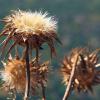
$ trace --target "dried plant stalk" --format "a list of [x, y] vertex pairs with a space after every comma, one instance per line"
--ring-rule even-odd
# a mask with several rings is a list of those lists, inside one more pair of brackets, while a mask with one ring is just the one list
[[38, 67], [38, 62], [39, 54], [39, 50], [40, 49], [36, 48], [36, 62]]
[[42, 100], [46, 100], [45, 91], [45, 87], [43, 83], [41, 83], [42, 91]]
[[24, 100], [28, 100], [29, 96], [30, 88], [30, 70], [29, 57], [29, 45], [27, 41], [26, 43], [26, 60], [25, 58], [26, 62], [26, 86], [25, 91]]
[[66, 90], [64, 96], [62, 100], [67, 100], [69, 96], [71, 88], [72, 88], [72, 85], [74, 81], [72, 80], [74, 80], [75, 70], [77, 63], [78, 59], [78, 55], [75, 56], [75, 61], [73, 65], [73, 66], [70, 77]]

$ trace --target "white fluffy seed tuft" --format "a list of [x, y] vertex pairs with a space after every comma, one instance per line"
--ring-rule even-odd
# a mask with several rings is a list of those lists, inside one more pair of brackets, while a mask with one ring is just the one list
[[57, 21], [53, 19], [55, 18], [53, 16], [49, 17], [47, 12], [44, 13], [40, 11], [40, 12], [35, 11], [35, 12], [28, 11], [30, 12], [28, 12], [19, 10], [17, 11], [13, 11], [12, 15], [11, 16], [7, 16], [6, 18], [8, 21], [8, 22], [12, 23], [13, 27], [17, 29], [16, 31], [21, 32], [27, 32], [35, 34], [34, 33], [40, 34], [38, 33], [46, 34], [44, 33], [56, 32], [57, 30]]

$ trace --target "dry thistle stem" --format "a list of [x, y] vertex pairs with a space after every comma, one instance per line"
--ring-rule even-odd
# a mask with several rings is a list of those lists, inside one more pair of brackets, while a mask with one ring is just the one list
[[75, 57], [75, 61], [73, 63], [71, 74], [69, 80], [69, 81], [67, 85], [67, 87], [64, 95], [63, 100], [67, 100], [68, 96], [69, 97], [71, 90], [72, 83], [73, 85], [75, 71], [78, 59], [78, 53]]
[[71, 87], [72, 89], [78, 92], [89, 92], [87, 91], [93, 92], [93, 90], [92, 89], [94, 85], [100, 84], [100, 67], [99, 69], [100, 65], [99, 67], [100, 63], [99, 65], [98, 62], [99, 57], [97, 55], [99, 51], [99, 49], [94, 51], [95, 52], [90, 52], [88, 49], [84, 48], [76, 48], [72, 50], [71, 54], [67, 57], [65, 57], [62, 64], [61, 71], [63, 78], [63, 83], [64, 81], [65, 85], [68, 85], [71, 73], [75, 59], [75, 56], [78, 54], [79, 55], [78, 60], [76, 66], [74, 77], [74, 80]]
[[[7, 62], [8, 63], [2, 62], [4, 66], [4, 71], [3, 69], [0, 73], [0, 76], [3, 82], [2, 87], [0, 87], [6, 91], [6, 92], [13, 91], [13, 93], [15, 93], [14, 95], [16, 95], [16, 93], [20, 93], [24, 93], [25, 89], [26, 79], [26, 73], [25, 75], [26, 71], [26, 64], [24, 59], [16, 59], [15, 57], [13, 60], [11, 56], [10, 56]], [[47, 82], [48, 68], [48, 66], [49, 62], [44, 62], [44, 63], [40, 65], [40, 67], [35, 66], [36, 64], [36, 59], [32, 59], [34, 60], [30, 61], [30, 90], [29, 90], [31, 95], [35, 95], [35, 94], [38, 88], [39, 90], [40, 86], [42, 89], [41, 84], [45, 87]]]
[[28, 41], [29, 47], [31, 49], [35, 48], [36, 50], [40, 49], [42, 44], [46, 42], [49, 46], [51, 50], [51, 53], [55, 54], [54, 41], [56, 40], [60, 43], [61, 43], [57, 36], [57, 21], [54, 20], [54, 17], [49, 17], [47, 12], [44, 13], [40, 11], [40, 12], [35, 11], [35, 12], [28, 11], [30, 12], [28, 12], [19, 10], [17, 11], [12, 11], [12, 14], [6, 17], [2, 20], [4, 22], [5, 26], [1, 34], [0, 35], [1, 36], [6, 36], [6, 39], [1, 43], [3, 44], [2, 51], [3, 53], [3, 50], [6, 46], [8, 42], [12, 39], [14, 40], [14, 42], [11, 47], [10, 49], [9, 47], [9, 51], [17, 44], [24, 46], [26, 46], [25, 41]]

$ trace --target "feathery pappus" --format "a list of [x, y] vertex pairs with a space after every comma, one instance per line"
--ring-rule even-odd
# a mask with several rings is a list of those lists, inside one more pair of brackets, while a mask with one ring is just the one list
[[[2, 90], [6, 91], [7, 94], [9, 91], [13, 91], [13, 94], [14, 92], [16, 96], [16, 93], [20, 93], [23, 94], [25, 90], [26, 78], [26, 70], [25, 68], [26, 64], [24, 59], [20, 59], [12, 58], [10, 55], [10, 57], [5, 64], [5, 62], [2, 62], [4, 67], [5, 68], [0, 71], [0, 76], [2, 83], [3, 81], [1, 88]], [[42, 85], [46, 86], [48, 73], [49, 71], [48, 64], [49, 66], [49, 61], [45, 62], [42, 64], [40, 64], [40, 67], [35, 66], [36, 64], [36, 58], [35, 58], [31, 61], [30, 62], [30, 96], [33, 95], [33, 96], [35, 95], [37, 90], [40, 88], [41, 88], [41, 84], [44, 84]]]
[[74, 75], [74, 80], [71, 87], [72, 87], [72, 89], [78, 92], [93, 92], [93, 86], [100, 84], [100, 65], [98, 61], [99, 59], [98, 55], [99, 49], [92, 52], [89, 51], [89, 49], [83, 48], [76, 48], [72, 50], [69, 56], [64, 58], [62, 64], [61, 71], [63, 79], [63, 83], [64, 81], [65, 85], [69, 85], [68, 84], [70, 77], [73, 66], [75, 59], [75, 55], [77, 55], [78, 53], [79, 57], [78, 55], [78, 59], [75, 69], [76, 67]]
[[47, 43], [49, 46], [51, 50], [51, 53], [55, 54], [55, 52], [54, 41], [56, 40], [60, 43], [61, 43], [57, 36], [57, 22], [54, 18], [53, 16], [49, 16], [47, 12], [44, 13], [40, 11], [41, 12], [34, 11], [36, 12], [27, 11], [23, 11], [20, 10], [16, 11], [12, 11], [12, 14], [7, 16], [4, 18], [3, 18], [2, 22], [4, 22], [5, 26], [3, 29], [2, 34], [1, 32], [0, 36], [6, 36], [5, 40], [1, 43], [3, 44], [2, 51], [6, 46], [7, 44], [11, 39], [15, 41], [14, 42], [11, 47], [10, 47], [8, 51], [9, 51], [17, 44], [24, 46], [26, 41], [28, 42], [29, 46], [30, 49], [37, 48], [43, 48], [40, 46], [44, 43]]

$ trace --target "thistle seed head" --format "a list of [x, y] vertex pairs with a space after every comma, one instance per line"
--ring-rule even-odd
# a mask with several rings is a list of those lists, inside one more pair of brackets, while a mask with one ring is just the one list
[[[24, 93], [25, 89], [26, 81], [26, 64], [24, 60], [20, 59], [13, 58], [15, 59], [8, 59], [7, 63], [4, 65], [4, 69], [0, 72], [1, 77], [0, 75], [2, 81], [3, 81], [2, 87], [5, 91], [10, 92], [8, 91], [16, 90], [17, 93]], [[30, 61], [30, 91], [31, 95], [34, 95], [39, 87], [41, 87], [41, 81], [43, 85], [46, 86], [48, 73], [49, 70], [48, 67], [49, 62], [44, 62], [44, 63], [39, 66], [41, 67], [34, 66], [36, 65], [36, 61], [35, 60], [31, 60], [33, 61]]]
[[52, 15], [50, 18], [47, 12], [44, 13], [40, 11], [40, 12], [35, 11], [35, 12], [28, 11], [30, 12], [28, 12], [19, 10], [17, 11], [13, 11], [11, 15], [5, 17], [2, 21], [4, 22], [5, 26], [1, 34], [0, 35], [3, 36], [7, 36], [7, 38], [3, 41], [4, 47], [5, 47], [10, 40], [13, 39], [14, 41], [13, 47], [17, 44], [24, 46], [26, 41], [28, 42], [29, 46], [31, 49], [36, 48], [41, 48], [41, 45], [46, 42], [49, 46], [51, 50], [52, 53], [55, 53], [54, 42], [56, 39], [59, 43], [61, 41], [58, 38], [56, 32], [57, 34], [57, 21], [53, 19], [55, 18]]
[[98, 60], [99, 58], [97, 54], [98, 52], [98, 50], [97, 50], [93, 52], [89, 52], [89, 50], [85, 48], [75, 48], [75, 50], [74, 48], [69, 56], [64, 58], [62, 64], [61, 71], [63, 78], [63, 83], [64, 81], [65, 85], [68, 85], [69, 80], [71, 73], [73, 65], [75, 59], [75, 55], [78, 54], [79, 54], [79, 55], [75, 71], [74, 77], [74, 81], [72, 86], [74, 90], [78, 91], [79, 92], [81, 91], [86, 92], [88, 91], [93, 92], [92, 89], [94, 85], [100, 84], [100, 66], [97, 67], [98, 63]]

